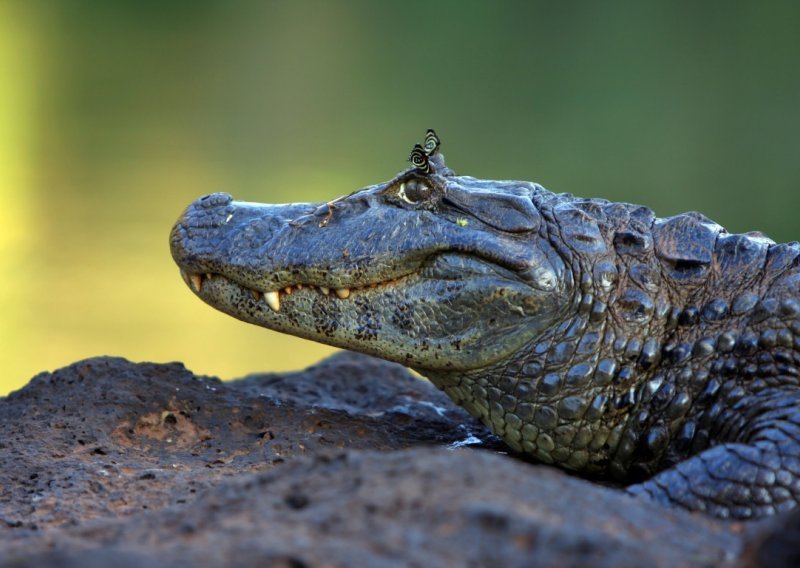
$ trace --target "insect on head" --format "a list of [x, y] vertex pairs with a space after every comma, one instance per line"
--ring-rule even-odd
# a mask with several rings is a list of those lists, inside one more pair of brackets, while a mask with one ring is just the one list
[[440, 140], [433, 129], [428, 129], [423, 144], [415, 144], [409, 157], [408, 161], [421, 173], [427, 175], [433, 171], [433, 164], [431, 164], [430, 157], [438, 151], [440, 144]]
[[412, 166], [422, 173], [427, 174], [431, 172], [431, 167], [428, 155], [420, 144], [416, 144], [413, 149], [408, 159]]
[[429, 156], [436, 152], [440, 145], [440, 140], [437, 135], [433, 129], [428, 129], [425, 138], [423, 146], [425, 153]]

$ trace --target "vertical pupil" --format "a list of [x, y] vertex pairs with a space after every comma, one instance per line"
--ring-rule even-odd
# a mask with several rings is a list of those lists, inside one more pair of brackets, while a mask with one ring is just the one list
[[410, 180], [406, 185], [406, 195], [411, 201], [416, 202], [426, 199], [429, 192], [429, 189], [427, 185], [414, 180]]

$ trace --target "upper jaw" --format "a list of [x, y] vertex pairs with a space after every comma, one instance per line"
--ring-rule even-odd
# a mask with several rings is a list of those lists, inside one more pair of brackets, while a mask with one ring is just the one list
[[[281, 296], [306, 288], [346, 300], [355, 290], [385, 285], [416, 272], [431, 258], [455, 249], [479, 258], [483, 251], [495, 251], [488, 263], [505, 267], [507, 258], [510, 273], [520, 269], [513, 264], [535, 253], [533, 247], [517, 239], [457, 226], [430, 211], [401, 209], [381, 202], [381, 184], [327, 204], [305, 204], [267, 205], [233, 201], [228, 194], [215, 194], [199, 199], [189, 206], [173, 227], [170, 240], [172, 254], [186, 283], [201, 297], [204, 284], [209, 278], [222, 277], [250, 292], [254, 298], [262, 298], [275, 311], [280, 310]], [[497, 258], [497, 251], [502, 251], [502, 258]]]
[[[202, 291], [203, 281], [218, 274], [256, 293], [289, 292], [299, 287], [317, 288], [324, 293], [337, 292], [340, 297], [347, 297], [350, 289], [364, 288], [390, 282], [414, 272], [432, 250], [408, 250], [399, 256], [400, 245], [391, 239], [405, 239], [400, 225], [394, 235], [384, 227], [393, 223], [373, 218], [374, 208], [370, 211], [370, 204], [348, 202], [346, 206], [336, 206], [327, 214], [330, 204], [261, 205], [232, 201], [229, 196], [222, 197], [217, 194], [198, 200], [189, 206], [173, 227], [170, 238], [171, 252], [187, 283], [196, 292]], [[368, 213], [363, 217], [354, 219], [352, 214]]]

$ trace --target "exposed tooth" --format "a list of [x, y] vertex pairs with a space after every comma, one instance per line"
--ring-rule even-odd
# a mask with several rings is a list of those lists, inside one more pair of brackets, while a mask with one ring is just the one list
[[280, 303], [278, 291], [270, 291], [264, 293], [264, 297], [269, 307], [275, 312], [279, 312], [280, 308]]
[[328, 295], [330, 294], [330, 288], [322, 286], [321, 285], [320, 289], [323, 294], [327, 296]]
[[350, 295], [350, 289], [348, 288], [343, 288], [341, 289], [336, 289], [335, 292], [338, 298], [343, 299], [347, 299]]
[[199, 274], [191, 274], [189, 277], [190, 282], [193, 289], [198, 294], [201, 290], [203, 277]]
[[296, 286], [297, 290], [301, 290], [303, 289], [303, 285], [301, 284], [297, 284]]
[[291, 286], [287, 286], [289, 287], [284, 288], [284, 292], [288, 295], [290, 295], [291, 294], [293, 290]]
[[261, 296], [261, 292], [256, 290], [250, 290], [250, 292], [254, 300], [257, 301], [259, 300]]
[[212, 278], [212, 274], [210, 273], [206, 273], [205, 276], [207, 279], [211, 279]]

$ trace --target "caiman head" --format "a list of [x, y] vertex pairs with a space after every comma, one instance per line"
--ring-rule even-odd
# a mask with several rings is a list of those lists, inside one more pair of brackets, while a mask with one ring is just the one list
[[556, 248], [561, 237], [549, 234], [554, 224], [547, 222], [547, 195], [553, 195], [531, 182], [481, 180], [455, 174], [445, 166], [436, 135], [430, 130], [423, 145], [416, 145], [410, 159], [412, 166], [392, 179], [325, 203], [272, 205], [238, 202], [223, 193], [208, 195], [192, 203], [175, 223], [170, 236], [171, 252], [188, 286], [206, 303], [241, 320], [286, 333], [402, 363], [423, 373], [472, 370], [495, 365], [537, 339], [563, 318], [573, 299], [573, 275]]

